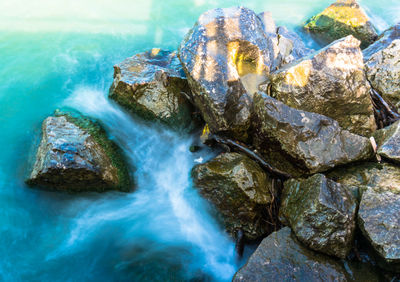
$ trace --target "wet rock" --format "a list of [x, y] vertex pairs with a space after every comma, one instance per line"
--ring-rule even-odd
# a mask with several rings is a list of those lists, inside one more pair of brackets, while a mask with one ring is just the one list
[[394, 272], [400, 272], [400, 219], [399, 215], [400, 209], [400, 185], [391, 183], [389, 187], [384, 187], [378, 186], [366, 189], [363, 193], [358, 214], [358, 220], [360, 228], [364, 235], [369, 241], [382, 260], [380, 262], [380, 266]]
[[374, 137], [378, 145], [377, 152], [379, 155], [387, 159], [400, 163], [400, 121], [398, 121], [393, 124], [383, 129], [379, 130], [374, 133]]
[[370, 96], [371, 89], [364, 73], [364, 68], [363, 57], [359, 45], [359, 41], [352, 36], [348, 36], [333, 43], [312, 56], [285, 67], [270, 75], [270, 89], [269, 94], [275, 98], [294, 108], [317, 113], [325, 115], [338, 121], [341, 127], [354, 133], [369, 136], [376, 128], [372, 102]]
[[274, 19], [273, 21], [272, 13], [268, 11], [265, 11], [259, 14], [258, 15], [263, 25], [265, 33], [270, 34], [268, 35], [276, 36], [276, 25]]
[[296, 176], [300, 176], [325, 171], [336, 166], [356, 161], [367, 160], [373, 156], [373, 150], [371, 145], [369, 139], [351, 133], [346, 130], [342, 130], [336, 121], [332, 119], [319, 114], [302, 111], [289, 107], [283, 103], [263, 93], [258, 93], [254, 96], [253, 123], [254, 132], [253, 139], [253, 143], [256, 148], [266, 159], [270, 164], [276, 168]]
[[157, 120], [175, 129], [182, 130], [190, 130], [193, 126], [192, 117], [193, 107], [187, 98], [190, 97], [190, 89], [184, 72], [175, 52], [165, 51], [158, 49], [151, 50], [126, 59], [122, 62], [114, 67], [114, 81], [110, 91], [110, 97], [131, 112], [147, 120]]
[[193, 181], [201, 194], [215, 205], [223, 217], [226, 229], [234, 237], [237, 231], [243, 230], [244, 234], [247, 239], [255, 239], [265, 234], [268, 226], [264, 220], [267, 206], [272, 200], [271, 194], [272, 184], [270, 177], [263, 171], [257, 163], [245, 156], [237, 153], [223, 153], [207, 163], [195, 166], [192, 172]]
[[302, 40], [296, 33], [290, 31], [285, 27], [279, 26], [276, 31], [278, 38], [278, 43], [279, 53], [281, 57], [280, 67], [298, 60], [309, 55], [314, 52], [314, 50], [307, 48]]
[[299, 240], [305, 245], [312, 249], [323, 253], [345, 259], [353, 245], [354, 234], [356, 225], [355, 221], [357, 204], [355, 199], [349, 190], [340, 184], [328, 179], [323, 174], [316, 174], [306, 180], [299, 180], [291, 179], [285, 182], [282, 198], [282, 202], [280, 210], [280, 217], [285, 224], [290, 226]]
[[235, 8], [217, 9], [211, 10], [201, 15], [197, 22], [182, 42], [179, 49], [179, 56], [189, 81], [193, 94], [194, 103], [201, 113], [203, 118], [208, 125], [212, 133], [219, 133], [223, 132], [236, 139], [247, 140], [247, 131], [250, 126], [251, 95], [258, 90], [258, 85], [265, 80], [270, 70], [275, 69], [274, 60], [277, 56], [275, 47], [271, 39], [266, 36], [262, 22], [253, 11], [242, 7], [233, 7]]
[[264, 239], [245, 265], [235, 275], [232, 281], [347, 281], [345, 270], [341, 264], [328, 256], [310, 250], [297, 241], [294, 235], [288, 227], [273, 233]]
[[338, 0], [327, 8], [324, 11], [308, 20], [305, 25], [304, 28], [317, 36], [322, 41], [328, 42], [328, 43], [346, 36], [352, 35], [361, 41], [361, 47], [365, 48], [376, 40], [378, 36], [374, 27], [363, 10], [355, 0]]
[[129, 174], [120, 150], [113, 142], [109, 140], [105, 132], [97, 122], [74, 112], [66, 112], [56, 111], [55, 115], [47, 118], [42, 125], [42, 139], [36, 155], [36, 161], [27, 183], [33, 186], [39, 186], [57, 189], [57, 190], [80, 191], [93, 191], [116, 190], [127, 191], [131, 189]]
[[373, 88], [383, 97], [385, 101], [391, 103], [398, 111], [400, 108], [400, 23], [399, 23], [382, 34], [379, 40], [366, 49], [364, 51], [365, 63], [365, 67], [368, 80], [370, 81]]

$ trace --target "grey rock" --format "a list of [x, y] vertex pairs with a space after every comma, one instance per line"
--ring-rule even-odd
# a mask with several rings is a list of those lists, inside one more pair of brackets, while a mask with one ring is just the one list
[[377, 149], [377, 153], [383, 157], [398, 163], [400, 163], [400, 121], [398, 121], [393, 124], [385, 128], [378, 130], [373, 134], [378, 146]]
[[328, 281], [347, 281], [345, 270], [341, 264], [328, 256], [310, 250], [297, 241], [294, 235], [288, 227], [273, 233], [263, 240], [244, 266], [233, 276], [233, 281]]
[[335, 42], [310, 56], [280, 69], [270, 75], [270, 88], [268, 94], [294, 108], [306, 111], [314, 112], [328, 116], [338, 121], [341, 127], [357, 134], [368, 136], [375, 131], [376, 127], [372, 102], [370, 96], [371, 89], [364, 72], [363, 56], [359, 47], [359, 41], [351, 35]]
[[201, 164], [193, 168], [192, 175], [195, 186], [204, 197], [213, 203], [222, 215], [227, 230], [233, 237], [238, 230], [242, 229], [247, 239], [254, 239], [258, 238], [266, 233], [268, 226], [264, 220], [267, 206], [272, 202], [271, 192], [272, 184], [270, 177], [263, 171], [257, 163], [245, 156], [237, 153], [223, 153], [207, 163]]
[[159, 121], [177, 130], [190, 131], [193, 127], [192, 117], [193, 107], [189, 101], [191, 96], [189, 86], [185, 75], [176, 53], [157, 49], [151, 50], [126, 59], [122, 62], [114, 67], [114, 81], [110, 89], [110, 97], [131, 112], [145, 119]]
[[60, 190], [77, 191], [94, 191], [115, 190], [130, 191], [130, 177], [119, 148], [111, 141], [107, 137], [105, 132], [98, 123], [77, 113], [56, 111], [55, 116], [48, 117], [42, 124], [42, 139], [36, 155], [36, 160], [33, 169], [27, 182], [29, 185], [46, 187]]
[[193, 92], [194, 103], [201, 113], [203, 118], [208, 125], [212, 133], [224, 132], [237, 140], [247, 140], [247, 131], [250, 126], [251, 95], [258, 90], [258, 85], [265, 80], [269, 72], [275, 68], [276, 48], [271, 40], [264, 31], [264, 25], [254, 12], [246, 8], [240, 7], [217, 9], [211, 10], [201, 15], [197, 22], [182, 42], [179, 49], [179, 56]]
[[271, 165], [294, 176], [300, 176], [325, 171], [339, 165], [357, 161], [367, 160], [373, 156], [373, 149], [368, 139], [351, 133], [346, 130], [341, 129], [336, 121], [322, 115], [294, 109], [275, 99], [263, 93], [258, 93], [254, 95], [253, 124], [254, 132], [253, 139], [253, 143], [256, 148], [266, 159]]
[[352, 248], [356, 224], [355, 220], [357, 204], [355, 199], [351, 193], [346, 187], [327, 178], [321, 174], [316, 174], [309, 178], [304, 180], [299, 180], [291, 179], [285, 182], [282, 197], [282, 202], [280, 210], [280, 216], [286, 224], [290, 226], [298, 238], [303, 244], [316, 251], [341, 258], [346, 258], [351, 248]]
[[384, 32], [381, 36], [379, 40], [363, 51], [365, 62], [365, 68], [368, 79], [373, 87], [383, 98], [387, 102], [391, 103], [398, 111], [400, 108], [400, 22], [398, 24]]

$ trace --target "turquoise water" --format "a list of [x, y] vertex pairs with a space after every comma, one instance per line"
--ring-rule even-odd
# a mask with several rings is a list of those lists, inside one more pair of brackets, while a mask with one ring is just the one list
[[[195, 159], [201, 156], [205, 159], [212, 157], [212, 152], [203, 152], [199, 155], [191, 155], [187, 149], [191, 142], [191, 136], [177, 136], [165, 129], [147, 125], [131, 118], [106, 99], [108, 88], [112, 81], [113, 65], [134, 54], [154, 47], [175, 50], [185, 34], [202, 12], [215, 7], [227, 7], [242, 4], [257, 11], [270, 10], [278, 24], [283, 24], [294, 30], [311, 15], [328, 5], [332, 1], [223, 1], [201, 0], [148, 1], [126, 0], [92, 0], [80, 1], [54, 0], [20, 1], [2, 0], [0, 7], [0, 149], [0, 281], [134, 281], [229, 280], [238, 267], [233, 257], [233, 244], [213, 217], [213, 211], [197, 194], [191, 185], [189, 173]], [[115, 140], [119, 143], [136, 169], [134, 173], [138, 189], [132, 194], [114, 193], [99, 194], [93, 193], [74, 195], [29, 189], [23, 182], [34, 145], [39, 141], [41, 121], [57, 107], [70, 106], [101, 120]], [[400, 20], [400, 4], [399, 0], [365, 1], [360, 1], [380, 31]], [[303, 35], [310, 47], [317, 46]]]

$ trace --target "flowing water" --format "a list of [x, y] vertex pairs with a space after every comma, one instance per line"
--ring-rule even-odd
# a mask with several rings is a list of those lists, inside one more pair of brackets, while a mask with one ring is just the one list
[[[107, 99], [108, 88], [112, 81], [112, 66], [130, 55], [155, 47], [174, 50], [201, 13], [211, 8], [244, 5], [258, 12], [269, 9], [277, 23], [300, 32], [299, 25], [310, 16], [327, 5], [332, 1], [279, 0], [236, 1], [198, 0], [84, 0], [35, 0], [0, 0], [0, 7], [0, 172], [0, 280], [9, 281], [144, 281], [229, 280], [239, 266], [234, 259], [233, 243], [215, 218], [215, 212], [196, 192], [191, 183], [190, 171], [198, 158], [208, 159], [213, 156], [212, 152], [191, 153], [187, 150], [192, 141], [191, 136], [180, 136], [165, 129], [133, 119]], [[133, 193], [86, 193], [77, 195], [30, 189], [24, 184], [29, 162], [40, 137], [40, 123], [56, 109], [64, 106], [72, 107], [101, 120], [110, 134], [126, 153], [138, 189]], [[400, 2], [396, 0], [360, 0], [380, 32], [400, 19]], [[302, 35], [310, 47], [318, 47], [307, 36]]]

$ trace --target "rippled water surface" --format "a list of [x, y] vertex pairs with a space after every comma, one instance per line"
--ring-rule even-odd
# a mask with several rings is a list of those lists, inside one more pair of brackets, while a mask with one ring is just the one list
[[[192, 140], [190, 136], [179, 136], [165, 129], [147, 125], [132, 119], [106, 98], [113, 71], [112, 66], [127, 57], [153, 47], [175, 50], [183, 37], [201, 13], [211, 8], [244, 5], [258, 12], [270, 10], [278, 24], [299, 32], [299, 25], [312, 15], [327, 6], [331, 1], [265, 0], [260, 1], [164, 0], [72, 0], [1, 0], [0, 6], [0, 184], [0, 280], [11, 281], [128, 281], [230, 280], [237, 268], [233, 253], [233, 244], [213, 216], [213, 211], [192, 187], [189, 174], [195, 159], [201, 156], [187, 152]], [[91, 193], [75, 195], [28, 189], [23, 182], [32, 150], [40, 138], [40, 125], [43, 119], [61, 106], [70, 106], [101, 120], [111, 135], [125, 151], [136, 179], [137, 191], [129, 194], [115, 192], [102, 194]], [[400, 2], [396, 0], [360, 1], [380, 31], [395, 23], [400, 17]], [[201, 152], [203, 159], [212, 158], [212, 152]], [[305, 37], [309, 46], [317, 46]]]

